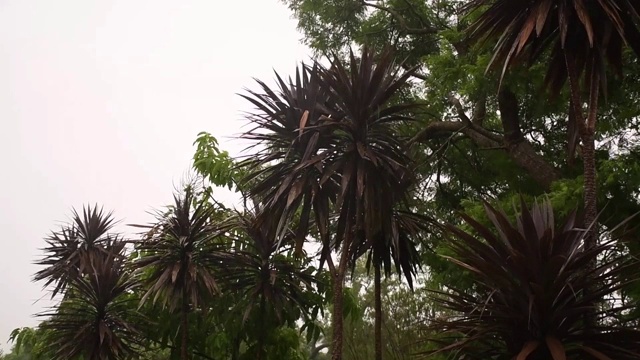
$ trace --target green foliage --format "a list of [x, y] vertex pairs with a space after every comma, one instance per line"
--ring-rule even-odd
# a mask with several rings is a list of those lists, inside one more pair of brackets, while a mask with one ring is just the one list
[[193, 167], [197, 172], [214, 185], [231, 189], [236, 182], [236, 173], [234, 169], [234, 161], [229, 155], [227, 151], [223, 151], [219, 149], [217, 139], [209, 133], [205, 132], [200, 132], [194, 143], [197, 147], [193, 157]]
[[49, 360], [54, 358], [54, 355], [49, 345], [51, 333], [51, 331], [46, 330], [41, 326], [34, 328], [30, 328], [26, 327], [14, 329], [11, 333], [9, 339], [13, 344], [10, 354], [0, 355], [0, 359], [5, 360]]

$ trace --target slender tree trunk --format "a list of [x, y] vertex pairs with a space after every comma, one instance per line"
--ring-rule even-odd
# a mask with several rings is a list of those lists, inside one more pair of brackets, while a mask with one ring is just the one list
[[[595, 141], [593, 133], [582, 136], [583, 149], [582, 149], [584, 180], [584, 217], [585, 225], [588, 229], [584, 239], [584, 251], [594, 248], [597, 244], [598, 231], [597, 226], [597, 205], [596, 201], [597, 197], [596, 174], [595, 149]], [[596, 316], [596, 310], [595, 308], [585, 315], [585, 328], [589, 333], [595, 326], [597, 321]], [[595, 269], [597, 265], [594, 261], [587, 265], [586, 271], [590, 272]], [[589, 296], [592, 292], [592, 288], [588, 286], [585, 290], [585, 296]], [[595, 301], [592, 305], [596, 305]]]
[[189, 356], [188, 349], [188, 322], [189, 304], [188, 304], [186, 288], [183, 291], [182, 305], [181, 312], [181, 357], [180, 355], [181, 360], [188, 360]]
[[[266, 354], [264, 350], [264, 339], [266, 335], [264, 331], [261, 331], [259, 334], [256, 358], [256, 360], [261, 360]], [[265, 299], [266, 298], [262, 297], [260, 303], [260, 319], [261, 323], [265, 324], [265, 318], [266, 304]]]
[[239, 334], [234, 337], [234, 339], [232, 343], [231, 360], [238, 360], [240, 356], [240, 351], [241, 339]]
[[597, 217], [597, 196], [596, 173], [595, 148], [595, 141], [593, 133], [582, 136], [583, 147], [582, 151], [584, 171], [584, 191], [585, 213], [584, 217], [585, 225], [589, 227], [589, 231], [586, 236], [584, 245], [586, 249], [590, 249], [596, 246], [597, 242], [597, 234], [598, 234], [596, 221]]
[[342, 360], [343, 338], [343, 288], [344, 278], [338, 274], [333, 276], [334, 283], [333, 286], [334, 297], [333, 295], [333, 306], [332, 319], [333, 331], [331, 352], [332, 356], [332, 360]]
[[[596, 164], [595, 157], [595, 133], [600, 85], [600, 79], [596, 61], [592, 60], [591, 76], [588, 80], [589, 93], [588, 106], [588, 113], [586, 117], [583, 113], [583, 102], [580, 95], [579, 79], [574, 56], [569, 53], [565, 52], [565, 58], [571, 98], [570, 106], [577, 124], [582, 142], [583, 175], [584, 215], [585, 225], [588, 229], [584, 239], [584, 251], [594, 248], [597, 244], [598, 237], [597, 208]], [[586, 312], [584, 319], [586, 332], [591, 332], [596, 325], [597, 320], [596, 311], [594, 302], [594, 308]], [[589, 263], [585, 271], [590, 272], [597, 267], [597, 259]], [[590, 296], [592, 289], [589, 285], [585, 290], [584, 296]]]
[[[600, 84], [599, 72], [596, 68], [595, 60], [592, 65], [591, 74], [589, 81], [589, 93], [588, 112], [581, 136], [583, 147], [582, 151], [583, 155], [584, 198], [585, 208], [584, 220], [588, 230], [584, 240], [584, 246], [585, 250], [592, 249], [597, 246], [598, 241], [597, 206], [597, 190], [596, 175], [597, 169], [595, 155], [595, 132]], [[591, 311], [589, 311], [585, 317], [585, 325], [587, 332], [591, 332], [597, 324], [596, 308]], [[594, 261], [588, 264], [587, 271], [591, 272], [597, 268], [597, 262], [594, 258]], [[586, 287], [586, 295], [591, 295], [593, 291], [592, 287]], [[594, 302], [593, 306], [597, 306]]]
[[374, 284], [374, 295], [375, 299], [374, 303], [375, 319], [375, 360], [382, 360], [382, 312], [381, 289], [381, 270], [380, 268], [381, 264], [374, 264], [375, 271]]
[[344, 319], [343, 315], [344, 295], [343, 293], [344, 283], [349, 255], [350, 242], [352, 234], [348, 234], [343, 241], [341, 248], [342, 250], [339, 264], [332, 275], [334, 296], [333, 312], [332, 314], [333, 334], [331, 352], [331, 360], [342, 360], [343, 340], [343, 325]]

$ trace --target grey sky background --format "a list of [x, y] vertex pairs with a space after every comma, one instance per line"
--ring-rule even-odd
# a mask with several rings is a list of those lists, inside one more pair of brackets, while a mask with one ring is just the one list
[[297, 62], [308, 59], [310, 52], [302, 45], [289, 11], [279, 0], [243, 0], [222, 2], [209, 0], [57, 0], [0, 0], [0, 283], [0, 348], [8, 350], [7, 340], [11, 329], [38, 324], [33, 315], [51, 303], [40, 285], [29, 281], [37, 267], [31, 263], [39, 257], [44, 237], [62, 221], [67, 221], [72, 207], [80, 208], [87, 203], [102, 204], [125, 223], [142, 223], [151, 219], [146, 212], [169, 202], [174, 188], [188, 170], [194, 149], [192, 145], [198, 132], [209, 131], [222, 141], [222, 147], [235, 154], [243, 147], [229, 138], [239, 133], [243, 124], [241, 112], [251, 108], [236, 93], [253, 84], [252, 76], [271, 81], [274, 69], [283, 74], [292, 74]]

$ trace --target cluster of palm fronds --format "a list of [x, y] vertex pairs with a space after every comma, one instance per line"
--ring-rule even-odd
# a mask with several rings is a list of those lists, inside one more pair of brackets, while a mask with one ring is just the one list
[[111, 213], [105, 213], [96, 207], [86, 207], [81, 215], [74, 211], [72, 224], [62, 226], [60, 232], [54, 232], [47, 240], [46, 256], [38, 263], [47, 267], [36, 273], [34, 280], [46, 280], [45, 285], [53, 284], [52, 298], [62, 292], [63, 297], [58, 306], [51, 311], [39, 315], [49, 318], [43, 323], [43, 328], [52, 330], [49, 345], [57, 359], [71, 359], [83, 356], [89, 359], [123, 359], [135, 354], [141, 339], [138, 326], [143, 325], [144, 321], [131, 305], [131, 293], [138, 284], [137, 277], [129, 270], [125, 268], [125, 241], [117, 235], [110, 233], [114, 223]]
[[[605, 308], [603, 303], [629, 283], [640, 280], [640, 261], [611, 250], [617, 245], [616, 239], [611, 239], [592, 248], [584, 248], [584, 238], [587, 232], [574, 213], [561, 223], [555, 221], [553, 209], [547, 201], [529, 208], [523, 203], [515, 222], [511, 222], [505, 213], [485, 204], [486, 212], [492, 226], [485, 226], [472, 218], [462, 215], [470, 230], [449, 226], [452, 235], [451, 246], [455, 254], [451, 260], [468, 271], [476, 286], [472, 289], [449, 288], [437, 295], [438, 302], [456, 314], [450, 318], [434, 319], [432, 327], [443, 334], [436, 340], [442, 347], [430, 353], [453, 351], [474, 359], [621, 359], [638, 359], [640, 355], [640, 331], [632, 326], [634, 319], [626, 315], [630, 307], [615, 301]], [[585, 318], [593, 313], [598, 317], [597, 325], [591, 327], [585, 326]], [[593, 270], [587, 266], [594, 260], [598, 264]]]
[[[295, 261], [286, 252], [293, 243], [287, 240], [279, 248], [272, 230], [263, 227], [257, 212], [235, 212], [230, 217], [226, 209], [199, 199], [190, 186], [176, 198], [169, 211], [159, 213], [156, 222], [148, 226], [136, 225], [146, 229], [141, 240], [125, 242], [120, 236], [109, 233], [114, 223], [111, 215], [90, 207], [85, 209], [83, 218], [74, 212], [74, 222], [49, 238], [45, 257], [38, 263], [47, 267], [36, 274], [35, 280], [46, 280], [45, 287], [53, 284], [52, 297], [63, 293], [63, 298], [55, 308], [39, 315], [47, 318], [41, 327], [52, 330], [48, 345], [56, 359], [129, 359], [151, 343], [142, 337], [145, 328], [157, 326], [157, 319], [144, 318], [136, 309], [146, 303], [179, 315], [179, 332], [173, 342], [178, 347], [181, 359], [191, 358], [192, 349], [189, 345], [189, 315], [195, 311], [206, 312], [213, 298], [224, 292], [235, 292], [243, 302], [234, 306], [245, 310], [243, 321], [252, 316], [272, 324], [291, 325], [310, 311], [315, 277], [302, 261]], [[126, 257], [125, 243], [133, 243], [133, 253]], [[258, 344], [254, 353], [265, 351]]]

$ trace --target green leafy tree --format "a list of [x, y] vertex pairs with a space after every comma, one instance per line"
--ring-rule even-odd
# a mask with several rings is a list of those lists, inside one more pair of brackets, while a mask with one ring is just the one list
[[216, 186], [225, 187], [231, 189], [237, 181], [237, 174], [234, 173], [234, 169], [235, 161], [229, 156], [228, 151], [220, 150], [217, 139], [209, 133], [205, 132], [200, 132], [195, 140], [196, 150], [193, 157], [193, 168], [196, 172]]
[[45, 330], [41, 323], [38, 327], [32, 328], [26, 327], [14, 329], [10, 334], [9, 341], [13, 343], [10, 353], [0, 356], [0, 359], [5, 360], [49, 360], [54, 358], [54, 354], [48, 345], [51, 332], [51, 330]]

